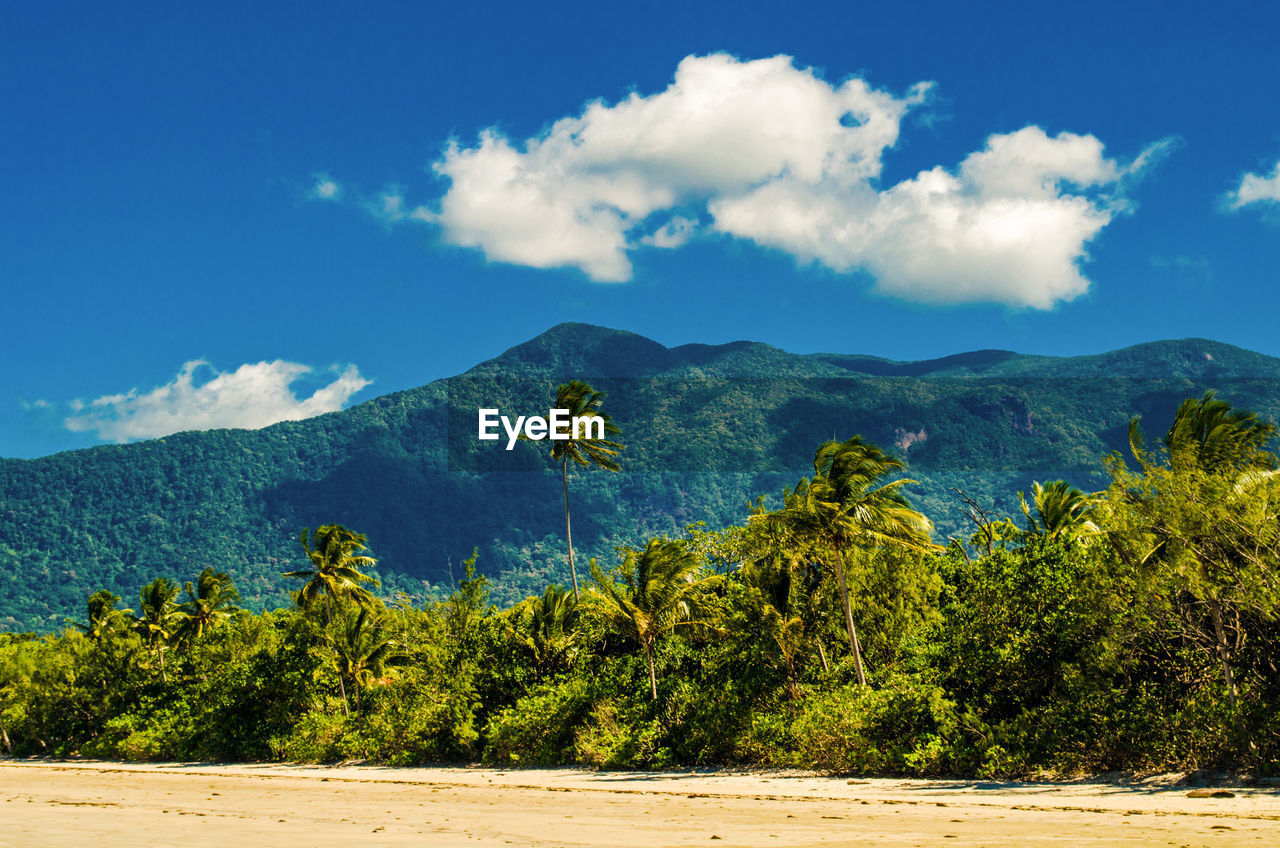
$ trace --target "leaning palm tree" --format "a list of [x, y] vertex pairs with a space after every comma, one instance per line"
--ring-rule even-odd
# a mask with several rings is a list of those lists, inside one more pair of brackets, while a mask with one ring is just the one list
[[845, 556], [854, 549], [894, 546], [923, 550], [935, 548], [930, 539], [932, 524], [927, 518], [912, 508], [901, 491], [901, 487], [914, 481], [903, 479], [884, 482], [885, 476], [905, 468], [904, 463], [857, 436], [842, 442], [831, 440], [821, 444], [814, 455], [814, 477], [801, 480], [787, 498], [783, 510], [797, 535], [810, 538], [827, 546], [832, 553], [850, 650], [855, 658], [859, 685], [867, 685], [862, 655], [853, 619], [844, 565]]
[[662, 539], [651, 539], [642, 552], [627, 552], [620, 572], [620, 582], [606, 576], [593, 558], [590, 563], [592, 576], [602, 592], [599, 607], [605, 622], [623, 636], [634, 641], [644, 650], [648, 667], [651, 697], [657, 700], [657, 681], [655, 663], [655, 649], [660, 640], [677, 629], [715, 626], [715, 609], [706, 590], [720, 577], [699, 577], [701, 563], [681, 542]]
[[[588, 434], [571, 431], [569, 439], [548, 440], [551, 446], [551, 458], [561, 464], [562, 473], [568, 558], [575, 601], [579, 599], [579, 585], [576, 571], [572, 539], [569, 502], [568, 469], [570, 461], [582, 467], [593, 465], [615, 472], [622, 470], [614, 458], [623, 449], [622, 445], [606, 437], [589, 439]], [[605, 393], [594, 390], [589, 384], [576, 380], [558, 386], [554, 408], [568, 411], [570, 418], [598, 417], [603, 420], [603, 432], [607, 435], [621, 432], [602, 408]]]
[[210, 567], [202, 571], [194, 584], [189, 581], [185, 584], [187, 600], [180, 605], [182, 619], [178, 635], [184, 641], [197, 641], [203, 638], [205, 632], [219, 622], [231, 616], [240, 597], [229, 576], [224, 572], [216, 572]]
[[1045, 483], [1033, 482], [1032, 503], [1028, 503], [1023, 493], [1019, 492], [1020, 505], [1028, 523], [1028, 531], [1051, 540], [1086, 539], [1101, 532], [1093, 519], [1098, 503], [1098, 495], [1090, 495], [1062, 480]]
[[366, 550], [367, 537], [336, 524], [320, 526], [313, 534], [305, 528], [300, 535], [300, 542], [311, 564], [311, 568], [283, 573], [283, 576], [307, 581], [296, 595], [299, 606], [309, 609], [320, 598], [324, 599], [327, 624], [333, 624], [333, 601], [349, 598], [366, 607], [373, 601], [372, 595], [362, 584], [379, 585], [379, 580], [360, 571], [376, 564], [376, 559], [359, 553]]
[[[1277, 431], [1275, 426], [1262, 420], [1252, 411], [1233, 408], [1227, 402], [1217, 399], [1214, 391], [1208, 391], [1202, 398], [1185, 400], [1178, 408], [1173, 422], [1164, 440], [1171, 466], [1176, 469], [1196, 469], [1205, 473], [1217, 475], [1254, 470], [1272, 470], [1276, 468], [1276, 457], [1265, 448]], [[1138, 419], [1131, 421], [1131, 443], [1136, 433], [1139, 448], [1142, 438], [1137, 427]]]
[[[1123, 537], [1113, 534], [1112, 545], [1125, 560], [1142, 565], [1163, 559], [1178, 577], [1180, 585], [1208, 614], [1208, 623], [1185, 626], [1184, 630], [1217, 658], [1231, 708], [1238, 706], [1239, 690], [1232, 664], [1244, 639], [1240, 629], [1242, 599], [1256, 591], [1255, 584], [1275, 586], [1271, 563], [1256, 552], [1274, 548], [1275, 516], [1265, 509], [1274, 496], [1267, 493], [1279, 474], [1277, 457], [1266, 448], [1278, 429], [1251, 411], [1234, 408], [1210, 390], [1202, 397], [1183, 400], [1163, 441], [1165, 450], [1164, 464], [1146, 448], [1139, 417], [1131, 419], [1129, 434], [1131, 450], [1143, 473], [1138, 479], [1118, 470], [1122, 502], [1139, 513], [1141, 546], [1135, 551]], [[1274, 621], [1274, 602], [1254, 605], [1267, 621]]]
[[157, 656], [162, 682], [167, 684], [167, 676], [165, 668], [165, 652], [175, 638], [181, 618], [175, 599], [179, 592], [179, 587], [170, 579], [161, 577], [144, 586], [140, 592], [140, 604], [139, 615], [135, 620], [134, 629]]

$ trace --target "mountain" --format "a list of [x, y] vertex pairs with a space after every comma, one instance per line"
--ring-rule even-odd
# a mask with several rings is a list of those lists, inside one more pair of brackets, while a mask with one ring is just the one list
[[1031, 480], [1065, 477], [1082, 486], [1103, 487], [1100, 457], [1125, 448], [1129, 418], [1142, 414], [1152, 437], [1161, 434], [1178, 402], [1213, 387], [1232, 403], [1275, 419], [1280, 412], [1280, 360], [1205, 339], [1157, 342], [1092, 356], [1050, 358], [989, 349], [913, 363], [849, 354], [796, 355], [756, 342], [668, 347], [636, 334], [583, 324], [562, 324], [459, 376], [375, 399], [344, 411], [258, 430], [190, 432], [124, 446], [105, 446], [30, 460], [0, 460], [0, 630], [51, 630], [81, 613], [88, 593], [106, 587], [133, 603], [140, 585], [161, 574], [187, 581], [208, 565], [230, 571], [250, 607], [287, 604], [289, 587], [279, 573], [301, 566], [300, 530], [339, 522], [368, 535], [385, 589], [419, 597], [448, 587], [474, 548], [502, 603], [566, 579], [560, 480], [542, 443], [480, 442], [476, 437], [476, 410], [493, 406], [510, 415], [545, 414], [557, 383], [582, 378], [608, 393], [606, 407], [623, 429], [623, 474], [579, 471], [571, 477], [575, 537], [582, 555], [613, 561], [616, 547], [702, 521], [714, 526], [742, 521], [748, 499], [788, 489], [807, 470], [817, 443], [858, 433], [905, 456], [911, 465], [912, 497], [945, 535], [968, 533], [954, 500], [957, 487], [1010, 515]]

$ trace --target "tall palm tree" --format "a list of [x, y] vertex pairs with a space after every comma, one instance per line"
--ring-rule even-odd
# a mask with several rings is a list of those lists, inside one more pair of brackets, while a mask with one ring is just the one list
[[606, 437], [611, 434], [619, 434], [620, 430], [602, 408], [605, 393], [597, 391], [585, 382], [574, 380], [557, 388], [554, 408], [568, 410], [570, 418], [596, 416], [604, 420], [605, 438], [586, 438], [586, 434], [570, 433], [571, 438], [564, 440], [549, 440], [552, 460], [561, 463], [563, 487], [568, 557], [575, 601], [579, 599], [579, 585], [576, 571], [572, 539], [569, 502], [568, 469], [570, 461], [583, 468], [592, 465], [614, 472], [622, 470], [614, 458], [624, 446]]
[[679, 628], [706, 627], [714, 626], [715, 610], [706, 591], [719, 576], [699, 577], [700, 562], [681, 542], [663, 539], [651, 539], [642, 552], [627, 552], [620, 574], [621, 582], [606, 576], [593, 558], [590, 563], [592, 576], [602, 592], [600, 610], [606, 622], [619, 633], [635, 642], [645, 651], [652, 699], [657, 700], [657, 682], [654, 651], [660, 639]]
[[911, 507], [900, 489], [913, 481], [905, 479], [883, 482], [886, 476], [905, 467], [904, 463], [856, 435], [843, 442], [831, 440], [820, 445], [815, 453], [813, 478], [801, 480], [786, 500], [783, 510], [797, 533], [823, 542], [832, 552], [850, 650], [855, 658], [859, 685], [866, 685], [865, 669], [852, 613], [844, 564], [846, 554], [857, 548], [899, 546], [921, 550], [934, 548], [930, 540], [932, 522]]
[[1032, 533], [1052, 539], [1083, 539], [1100, 532], [1098, 525], [1093, 521], [1099, 496], [1087, 494], [1064, 481], [1060, 480], [1044, 484], [1033, 482], [1032, 503], [1028, 504], [1023, 493], [1019, 493], [1021, 507]]
[[202, 571], [194, 584], [189, 581], [184, 585], [188, 599], [179, 606], [182, 618], [178, 636], [185, 641], [199, 641], [208, 629], [231, 615], [239, 598], [238, 592], [226, 572], [216, 572], [210, 567]]
[[135, 621], [135, 629], [158, 658], [162, 682], [167, 684], [167, 675], [165, 667], [165, 651], [174, 640], [181, 618], [175, 599], [180, 591], [178, 585], [170, 579], [162, 577], [154, 580], [141, 589], [139, 614]]
[[[388, 668], [409, 665], [410, 659], [402, 650], [400, 643], [393, 639], [385, 628], [382, 614], [367, 607], [360, 607], [356, 610], [346, 609], [340, 616], [338, 625], [332, 638], [340, 681], [350, 682], [355, 692], [357, 712], [362, 711], [362, 693], [372, 680], [382, 677]], [[341, 687], [345, 711], [349, 714], [345, 682]]]
[[283, 573], [283, 576], [307, 581], [298, 592], [298, 604], [307, 609], [320, 598], [325, 599], [326, 623], [333, 624], [333, 601], [349, 598], [366, 607], [373, 601], [372, 595], [362, 584], [380, 585], [377, 579], [360, 570], [375, 566], [377, 559], [358, 553], [367, 549], [367, 537], [337, 524], [320, 526], [313, 534], [307, 528], [301, 532], [300, 541], [312, 568]]
[[87, 602], [87, 624], [82, 624], [68, 619], [67, 623], [96, 642], [108, 635], [116, 628], [125, 616], [132, 616], [133, 609], [117, 609], [120, 597], [106, 590], [101, 590], [91, 595]]

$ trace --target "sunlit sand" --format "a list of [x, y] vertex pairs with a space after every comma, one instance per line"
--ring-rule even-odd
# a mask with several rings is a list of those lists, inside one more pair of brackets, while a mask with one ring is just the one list
[[102, 845], [271, 846], [429, 845], [434, 846], [726, 846], [886, 845], [921, 846], [1138, 845], [1142, 846], [1269, 845], [1280, 844], [1280, 792], [1274, 787], [1230, 787], [1231, 797], [1189, 797], [1190, 788], [1165, 781], [1131, 784], [881, 780], [865, 781], [782, 772], [595, 772], [566, 769], [393, 768], [260, 765], [71, 763], [0, 761], [0, 845], [17, 847]]

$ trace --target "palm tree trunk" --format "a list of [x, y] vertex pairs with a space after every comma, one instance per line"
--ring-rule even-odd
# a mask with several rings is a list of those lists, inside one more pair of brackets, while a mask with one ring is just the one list
[[575, 602], [579, 600], [579, 587], [576, 572], [571, 530], [567, 475], [567, 454], [562, 460], [562, 473], [564, 497], [566, 532], [566, 537], [568, 549], [568, 556], [574, 593]]
[[651, 696], [652, 700], [656, 701], [658, 697], [656, 679], [655, 663], [653, 653], [653, 646], [647, 643], [645, 646], [651, 690]]
[[783, 657], [785, 661], [787, 672], [786, 687], [789, 697], [793, 700], [798, 700], [800, 696], [798, 684], [798, 677], [793, 655], [783, 650]]
[[833, 540], [833, 544], [836, 554], [836, 570], [846, 628], [851, 652], [855, 658], [859, 686], [866, 686], [866, 679], [860, 647], [852, 615], [843, 561], [843, 555], [840, 545]]
[[162, 684], [167, 684], [167, 676], [165, 666], [164, 651], [164, 647], [160, 646], [158, 649], [158, 655]]
[[817, 641], [817, 645], [824, 673], [828, 673], [830, 671], [828, 660], [820, 637]]
[[[340, 692], [343, 702], [345, 716], [350, 716], [350, 705], [346, 694], [345, 687], [341, 670], [338, 671], [338, 679]], [[332, 596], [326, 593], [326, 609], [328, 626], [332, 628]], [[334, 651], [336, 660], [339, 656], [335, 646]]]

